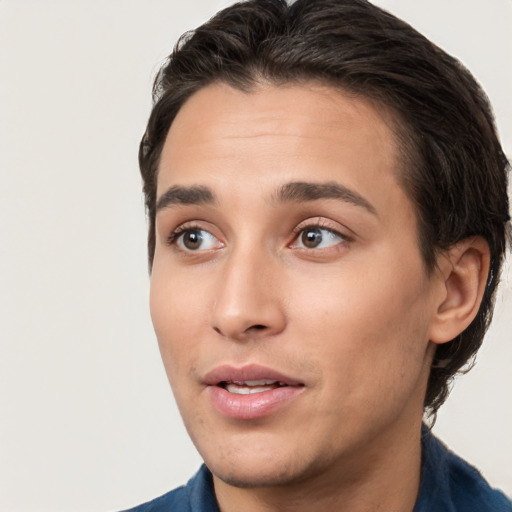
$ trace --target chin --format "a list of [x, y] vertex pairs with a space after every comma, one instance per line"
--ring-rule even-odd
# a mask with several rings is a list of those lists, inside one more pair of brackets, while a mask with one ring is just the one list
[[240, 488], [254, 488], [275, 487], [288, 486], [299, 482], [305, 478], [304, 474], [308, 471], [302, 471], [298, 468], [293, 468], [283, 463], [275, 461], [269, 464], [254, 464], [249, 467], [225, 467], [221, 464], [215, 464], [208, 466], [214, 475], [225, 483], [232, 486]]
[[307, 456], [298, 449], [287, 450], [274, 444], [263, 447], [257, 443], [251, 443], [249, 439], [243, 447], [232, 445], [228, 449], [217, 446], [215, 452], [210, 450], [203, 455], [206, 464], [215, 476], [227, 484], [240, 488], [256, 488], [290, 486], [305, 480], [319, 469], [314, 461], [308, 460]]

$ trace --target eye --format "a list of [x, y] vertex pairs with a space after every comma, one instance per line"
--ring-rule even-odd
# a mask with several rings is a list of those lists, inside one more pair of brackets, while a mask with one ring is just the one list
[[216, 237], [206, 230], [198, 228], [185, 228], [183, 229], [179, 229], [169, 236], [169, 244], [176, 244], [181, 249], [187, 251], [205, 251], [215, 249], [221, 247], [221, 242]]
[[304, 249], [322, 249], [338, 245], [347, 239], [333, 230], [316, 226], [312, 226], [301, 229], [292, 247], [296, 247]]

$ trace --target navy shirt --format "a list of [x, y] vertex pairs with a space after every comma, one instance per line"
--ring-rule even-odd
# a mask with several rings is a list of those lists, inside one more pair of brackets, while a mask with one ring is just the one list
[[[413, 512], [512, 512], [512, 503], [500, 491], [492, 489], [482, 477], [478, 471], [451, 452], [438, 440], [424, 429], [422, 439], [422, 472], [420, 490]], [[212, 475], [203, 464], [197, 474], [189, 480], [186, 486], [180, 487], [156, 499], [124, 512], [220, 512], [214, 494]]]

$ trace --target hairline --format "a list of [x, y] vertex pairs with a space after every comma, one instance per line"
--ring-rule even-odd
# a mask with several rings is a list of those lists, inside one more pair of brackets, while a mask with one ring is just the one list
[[[427, 228], [426, 223], [422, 222], [420, 209], [409, 183], [414, 183], [414, 179], [409, 179], [408, 170], [415, 166], [423, 167], [416, 131], [399, 110], [389, 102], [385, 102], [382, 98], [377, 98], [379, 90], [373, 96], [368, 90], [356, 91], [341, 81], [328, 77], [308, 76], [299, 76], [292, 78], [267, 77], [259, 70], [249, 70], [244, 80], [230, 79], [224, 76], [216, 77], [197, 86], [181, 103], [170, 123], [158, 151], [158, 157], [155, 165], [154, 208], [152, 220], [152, 230], [156, 229], [155, 225], [157, 198], [157, 185], [163, 149], [169, 133], [176, 118], [181, 110], [190, 99], [203, 89], [216, 85], [223, 84], [250, 95], [266, 87], [305, 87], [309, 85], [315, 85], [327, 88], [360, 100], [367, 102], [385, 122], [392, 135], [396, 151], [396, 160], [393, 173], [398, 184], [410, 202], [415, 213], [417, 241], [426, 273], [430, 276], [436, 267], [436, 256], [443, 248], [430, 246], [425, 232]], [[154, 246], [150, 266], [151, 271], [155, 248]]]

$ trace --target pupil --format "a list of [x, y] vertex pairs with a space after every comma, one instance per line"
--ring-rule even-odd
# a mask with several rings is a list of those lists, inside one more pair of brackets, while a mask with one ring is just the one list
[[183, 242], [185, 246], [189, 249], [196, 249], [200, 246], [202, 241], [202, 237], [200, 233], [197, 231], [188, 231], [184, 236]]
[[318, 246], [322, 241], [322, 235], [320, 229], [310, 229], [303, 232], [302, 237], [302, 241], [304, 245], [309, 248], [314, 248]]

